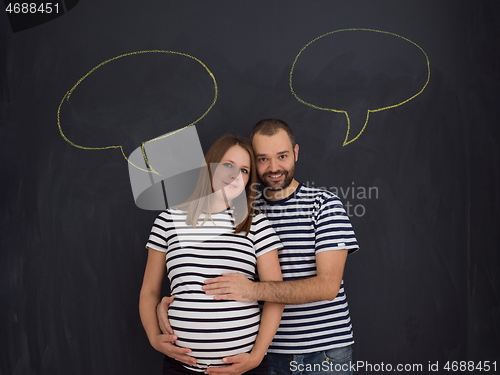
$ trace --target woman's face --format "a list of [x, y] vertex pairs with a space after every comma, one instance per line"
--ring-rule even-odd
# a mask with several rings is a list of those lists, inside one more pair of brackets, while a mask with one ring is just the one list
[[234, 145], [227, 150], [220, 162], [212, 166], [213, 175], [212, 182], [214, 192], [223, 189], [227, 199], [230, 201], [238, 196], [244, 189], [249, 179], [251, 162], [249, 153], [239, 145]]

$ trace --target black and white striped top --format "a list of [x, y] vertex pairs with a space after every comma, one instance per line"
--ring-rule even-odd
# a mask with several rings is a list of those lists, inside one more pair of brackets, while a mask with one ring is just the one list
[[[284, 281], [316, 276], [316, 253], [338, 249], [348, 249], [350, 254], [359, 248], [349, 219], [339, 198], [331, 192], [317, 188], [300, 185], [292, 195], [281, 201], [267, 201], [261, 197], [258, 201], [261, 212], [265, 214], [278, 234], [284, 247], [278, 251]], [[333, 301], [320, 301], [304, 304], [286, 305], [278, 331], [268, 351], [273, 353], [290, 354], [310, 353], [348, 345], [354, 342], [347, 300], [342, 282], [338, 295]]]
[[260, 214], [254, 216], [248, 237], [241, 233], [235, 234], [231, 211], [226, 211], [214, 214], [202, 226], [192, 227], [185, 223], [186, 215], [182, 211], [170, 209], [159, 215], [155, 221], [146, 247], [166, 253], [167, 276], [171, 283], [171, 291], [175, 298], [169, 309], [169, 319], [174, 332], [179, 337], [176, 345], [192, 349], [191, 355], [197, 358], [197, 367], [185, 366], [193, 370], [202, 372], [210, 365], [222, 365], [222, 358], [251, 350], [258, 332], [260, 317], [260, 310], [257, 302], [218, 301], [207, 295], [201, 288], [205, 279], [216, 277], [224, 273], [241, 273], [253, 280], [256, 276], [256, 257], [282, 247], [278, 237], [265, 216]]

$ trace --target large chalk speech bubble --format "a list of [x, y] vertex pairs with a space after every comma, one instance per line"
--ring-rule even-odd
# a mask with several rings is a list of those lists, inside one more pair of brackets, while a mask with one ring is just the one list
[[[77, 81], [63, 97], [57, 109], [57, 124], [61, 137], [73, 147], [89, 151], [118, 149], [126, 160], [130, 163], [124, 144], [127, 138], [131, 143], [139, 142], [144, 152], [145, 144], [158, 141], [196, 124], [206, 116], [216, 103], [218, 95], [218, 86], [214, 75], [204, 63], [196, 57], [180, 52], [165, 50], [145, 50], [123, 54], [109, 59], [97, 65]], [[207, 102], [206, 97], [200, 97], [209, 90], [213, 92], [213, 99], [208, 99], [208, 108], [200, 108], [200, 103]], [[152, 161], [145, 161], [149, 167], [145, 172], [155, 173]], [[203, 87], [197, 87], [203, 74]], [[147, 154], [143, 152], [143, 156], [147, 160]], [[177, 130], [167, 132], [168, 128]], [[182, 117], [175, 117], [181, 112]], [[192, 118], [188, 121], [186, 116]]]
[[402, 36], [390, 32], [368, 29], [353, 28], [333, 31], [320, 36], [306, 44], [299, 52], [293, 62], [289, 77], [289, 83], [292, 94], [301, 103], [316, 109], [344, 114], [347, 121], [347, 132], [343, 142], [344, 146], [357, 140], [366, 128], [371, 113], [382, 111], [400, 106], [410, 101], [423, 92], [430, 80], [430, 61], [424, 50], [414, 42]]
[[[184, 202], [194, 190], [199, 177], [207, 168], [195, 125], [206, 116], [215, 104], [218, 96], [218, 89], [215, 77], [205, 64], [195, 57], [180, 52], [160, 50], [147, 50], [123, 54], [100, 63], [83, 76], [62, 98], [57, 111], [57, 123], [61, 137], [73, 147], [89, 151], [119, 149], [129, 166], [129, 175], [135, 203], [140, 208], [150, 210], [161, 210]], [[116, 138], [127, 139], [133, 144], [141, 144], [128, 157], [123, 144], [105, 144]], [[177, 129], [152, 138], [147, 136], [173, 127]], [[201, 115], [186, 125], [179, 127], [186, 118], [192, 118], [197, 112]], [[200, 103], [207, 102], [207, 94], [213, 91], [213, 100], [208, 96], [209, 108], [200, 107]], [[68, 129], [79, 141], [67, 135]], [[90, 142], [103, 144], [90, 146]]]

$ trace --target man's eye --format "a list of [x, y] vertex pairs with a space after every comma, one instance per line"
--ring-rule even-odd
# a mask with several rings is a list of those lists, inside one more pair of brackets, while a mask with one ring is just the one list
[[283, 155], [285, 154], [281, 155], [280, 154], [279, 158], [283, 159], [287, 157], [287, 155]]
[[258, 158], [259, 162], [263, 162], [267, 161], [267, 158], [259, 158], [259, 160]]

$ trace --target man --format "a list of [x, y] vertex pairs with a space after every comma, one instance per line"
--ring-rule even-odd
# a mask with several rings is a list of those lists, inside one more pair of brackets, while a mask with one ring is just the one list
[[[295, 164], [298, 160], [299, 148], [289, 127], [285, 122], [275, 119], [265, 119], [255, 125], [252, 132], [252, 141], [257, 160], [257, 172], [263, 187], [262, 193], [257, 202], [259, 209], [266, 214], [284, 246], [279, 253], [284, 282], [253, 282], [240, 274], [229, 274], [206, 281], [203, 289], [216, 298], [243, 301], [269, 301], [286, 304], [279, 329], [269, 348], [267, 358], [270, 375], [302, 373], [327, 374], [349, 374], [353, 339], [351, 322], [342, 280], [345, 263], [348, 253], [358, 250], [357, 242], [347, 215], [338, 197], [327, 191], [306, 186], [295, 180]], [[165, 299], [157, 308], [163, 332], [171, 332], [165, 312], [169, 301]], [[176, 348], [172, 345], [166, 354], [182, 361], [188, 360], [187, 349]], [[229, 357], [226, 363], [231, 364], [236, 374], [242, 364]], [[229, 368], [208, 369], [209, 374], [228, 373]]]

